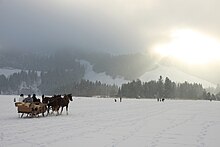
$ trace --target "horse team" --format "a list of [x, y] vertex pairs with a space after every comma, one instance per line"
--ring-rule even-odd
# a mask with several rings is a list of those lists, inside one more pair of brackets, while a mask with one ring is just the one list
[[[72, 96], [72, 94], [66, 94], [62, 97], [61, 95], [55, 95], [51, 97], [44, 97], [44, 94], [42, 97], [42, 103], [47, 104], [47, 115], [50, 114], [50, 110], [52, 110], [51, 114], [55, 113], [53, 112], [56, 111], [57, 113], [56, 115], [62, 114], [64, 106], [65, 108], [66, 106], [66, 113], [68, 116], [68, 106], [70, 101], [73, 101]], [[61, 108], [61, 110], [59, 113], [59, 109]]]

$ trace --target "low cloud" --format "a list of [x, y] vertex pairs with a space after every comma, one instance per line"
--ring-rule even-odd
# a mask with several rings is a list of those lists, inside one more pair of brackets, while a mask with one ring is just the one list
[[36, 1], [24, 0], [2, 0], [0, 3], [0, 42], [3, 48], [26, 48], [30, 49], [45, 48], [69, 48], [95, 50], [100, 50], [115, 53], [140, 52], [144, 52], [149, 50], [153, 44], [169, 39], [169, 33], [172, 29], [179, 28], [190, 28], [213, 36], [218, 38], [220, 33], [218, 27], [220, 24], [220, 15], [218, 7], [220, 5], [220, 1], [214, 0], [207, 1], [203, 0], [194, 0], [190, 1], [178, 0], [165, 0], [167, 1], [159, 0], [114, 0], [110, 1], [94, 0], [83, 0], [79, 1], [73, 0], [40, 0]]

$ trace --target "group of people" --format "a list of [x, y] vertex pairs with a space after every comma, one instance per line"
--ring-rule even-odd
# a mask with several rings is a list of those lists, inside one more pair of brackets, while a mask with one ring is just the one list
[[[29, 93], [28, 95], [25, 99], [24, 96], [24, 94], [20, 94], [20, 97], [18, 98], [18, 102], [30, 102], [28, 103], [35, 102], [40, 102], [40, 99], [37, 99], [36, 94], [33, 94], [31, 98], [31, 96]], [[16, 98], [14, 101], [16, 102]]]
[[[122, 97], [119, 98], [120, 102], [122, 102]], [[117, 99], [114, 99], [115, 102], [117, 102]]]

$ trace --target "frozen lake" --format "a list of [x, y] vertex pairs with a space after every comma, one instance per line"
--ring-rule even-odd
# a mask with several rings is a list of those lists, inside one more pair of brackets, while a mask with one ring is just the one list
[[18, 118], [18, 113], [13, 101], [14, 96], [6, 96], [0, 95], [0, 147], [52, 147], [56, 146], [75, 147], [220, 147], [220, 102], [181, 100], [167, 100], [164, 102], [158, 102], [155, 100], [123, 99], [123, 102], [114, 103], [113, 99], [93, 98], [84, 98], [74, 97], [74, 101], [70, 103], [68, 116], [64, 111], [63, 115], [34, 118]]

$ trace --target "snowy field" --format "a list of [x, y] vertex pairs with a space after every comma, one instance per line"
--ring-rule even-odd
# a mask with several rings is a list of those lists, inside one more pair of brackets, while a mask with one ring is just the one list
[[0, 96], [0, 147], [86, 147], [220, 147], [220, 102], [198, 101], [167, 100], [164, 102], [158, 102], [154, 100], [123, 99], [122, 103], [119, 102], [115, 103], [113, 99], [91, 98], [74, 98], [74, 101], [70, 103], [69, 115], [66, 115], [64, 110], [63, 115], [34, 118], [18, 118], [16, 107], [14, 105], [13, 100], [14, 96]]

